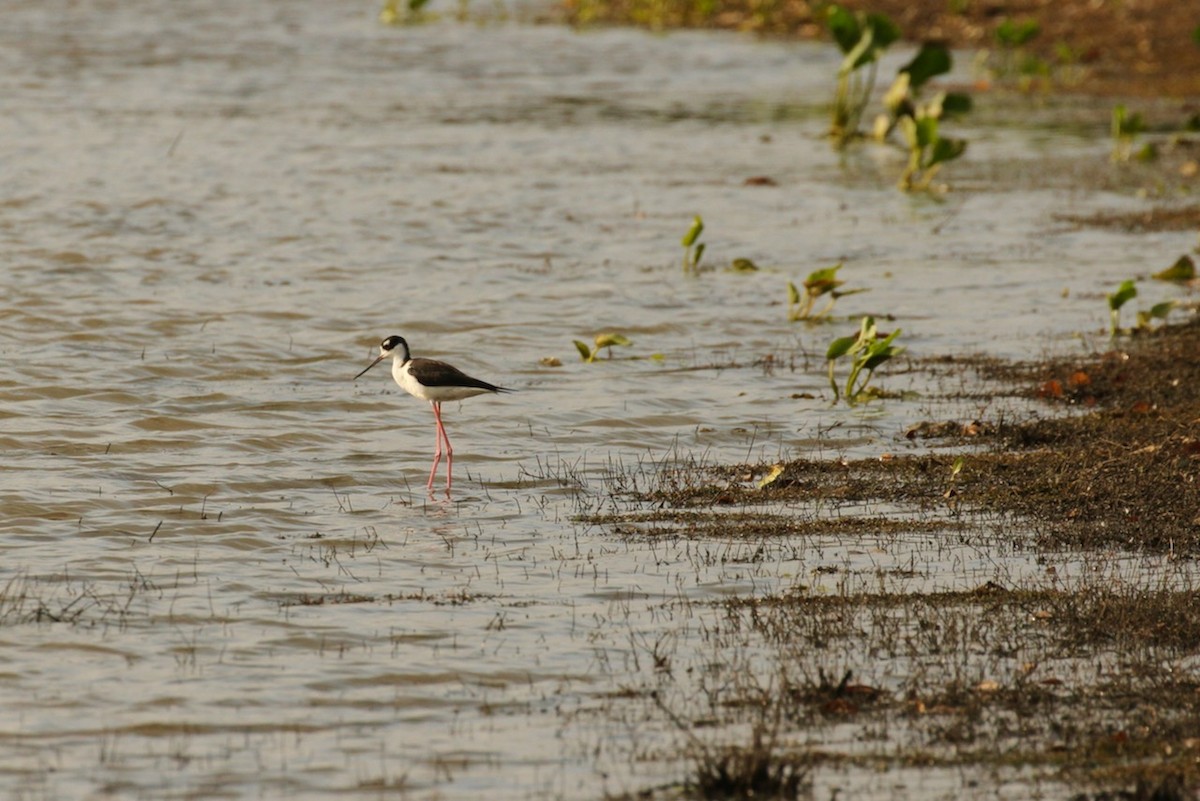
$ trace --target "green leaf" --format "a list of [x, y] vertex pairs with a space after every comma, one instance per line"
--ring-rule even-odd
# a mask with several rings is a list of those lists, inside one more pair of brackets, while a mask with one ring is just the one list
[[597, 350], [607, 347], [616, 346], [629, 346], [633, 344], [629, 339], [622, 335], [617, 333], [604, 333], [598, 334], [595, 338], [595, 342]]
[[952, 65], [952, 60], [949, 52], [945, 45], [934, 43], [925, 43], [909, 63], [900, 68], [900, 72], [909, 75], [912, 89], [916, 91], [931, 78], [949, 72]]
[[788, 287], [788, 301], [789, 305], [795, 305], [800, 303], [801, 297], [798, 289], [790, 280], [787, 285]]
[[1178, 302], [1174, 300], [1169, 300], [1153, 305], [1147, 314], [1150, 319], [1158, 319], [1165, 320], [1169, 314], [1176, 306]]
[[751, 260], [747, 258], [735, 258], [731, 265], [731, 271], [736, 272], [755, 272], [759, 270], [758, 266]]
[[941, 105], [942, 116], [957, 114], [963, 114], [969, 112], [973, 106], [973, 100], [969, 95], [962, 93], [948, 93], [942, 98]]
[[594, 352], [584, 343], [575, 339], [574, 343], [581, 356], [584, 361], [590, 362], [594, 360]]
[[1108, 302], [1109, 306], [1112, 311], [1117, 311], [1127, 302], [1137, 296], [1137, 290], [1133, 280], [1129, 279], [1121, 284], [1115, 292], [1108, 295]]
[[927, 168], [937, 164], [954, 160], [961, 156], [966, 150], [967, 142], [960, 139], [938, 138], [934, 143], [925, 166]]
[[842, 53], [849, 53], [859, 41], [863, 33], [856, 16], [848, 10], [835, 4], [829, 6], [826, 11], [826, 25]]
[[846, 282], [836, 279], [836, 273], [844, 264], [840, 263], [833, 266], [813, 271], [803, 282], [806, 291], [815, 297], [831, 291]]
[[849, 352], [859, 340], [859, 335], [853, 335], [835, 339], [828, 348], [826, 356], [827, 360], [831, 362], [839, 358]]
[[1200, 24], [1192, 32], [1191, 37], [1193, 42], [1196, 46], [1200, 47]]
[[700, 216], [696, 214], [691, 226], [683, 237], [681, 241], [682, 246], [686, 247], [690, 247], [694, 244], [704, 228], [704, 224]]
[[861, 293], [869, 291], [869, 289], [864, 287], [865, 288], [857, 288], [846, 290], [836, 290], [831, 293], [831, 296], [836, 299], [843, 297]]
[[699, 266], [701, 259], [706, 247], [705, 243], [701, 243], [695, 246], [693, 261], [693, 265], [697, 267]]
[[958, 456], [955, 460], [952, 465], [950, 477], [951, 480], [955, 480], [964, 467], [965, 461], [963, 456]]
[[890, 18], [883, 14], [871, 13], [866, 16], [865, 26], [873, 32], [873, 38], [876, 49], [883, 50], [896, 41], [900, 39], [902, 34], [900, 29]]
[[1153, 278], [1166, 281], [1189, 281], [1194, 279], [1196, 274], [1195, 262], [1186, 254], [1182, 256], [1170, 267], [1152, 275]]

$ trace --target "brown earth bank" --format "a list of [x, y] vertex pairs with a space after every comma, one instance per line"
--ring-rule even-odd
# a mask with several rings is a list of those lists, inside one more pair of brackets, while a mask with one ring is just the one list
[[[1177, 0], [843, 0], [842, 5], [852, 9], [885, 14], [898, 24], [909, 41], [941, 41], [957, 48], [1001, 50], [996, 30], [1005, 24], [1037, 23], [1037, 36], [1005, 54], [1015, 71], [1056, 89], [1108, 96], [1180, 98], [1200, 106], [1200, 3]], [[738, 0], [717, 3], [698, 0], [562, 0], [569, 19], [578, 24], [601, 23], [636, 24], [657, 28], [698, 27], [749, 30], [771, 35], [828, 38], [820, 22], [826, 4], [817, 0]]]
[[[676, 510], [794, 500], [852, 505], [888, 502], [912, 507], [992, 514], [1034, 533], [1037, 548], [1096, 548], [1159, 553], [1192, 558], [1200, 555], [1200, 319], [1115, 341], [1108, 352], [1022, 364], [948, 356], [917, 368], [949, 375], [975, 371], [984, 385], [980, 394], [1001, 397], [1006, 393], [1038, 399], [1045, 411], [1025, 419], [1006, 420], [1002, 410], [990, 421], [931, 421], [911, 426], [907, 436], [948, 445], [977, 445], [970, 451], [847, 461], [797, 460], [786, 463], [771, 482], [760, 490], [757, 483], [774, 468], [769, 465], [738, 465], [715, 468], [716, 481], [699, 481], [662, 489], [650, 499]], [[761, 536], [771, 528], [771, 522], [748, 522], [747, 536]]]

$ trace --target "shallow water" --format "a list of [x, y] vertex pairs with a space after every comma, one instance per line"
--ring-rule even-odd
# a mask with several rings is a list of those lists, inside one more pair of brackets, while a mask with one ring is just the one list
[[[159, 4], [139, 1], [107, 4], [9, 3], [0, 35], [3, 291], [0, 301], [0, 536], [7, 587], [0, 602], [0, 779], [11, 797], [374, 797], [403, 786], [415, 797], [585, 798], [677, 778], [671, 765], [621, 763], [630, 727], [601, 713], [613, 691], [640, 674], [643, 644], [666, 636], [696, 648], [679, 621], [704, 614], [694, 603], [784, 588], [824, 566], [867, 575], [926, 556], [929, 542], [795, 543], [761, 552], [759, 543], [662, 544], [572, 522], [573, 514], [605, 507], [606, 478], [676, 458], [721, 462], [906, 449], [897, 432], [930, 410], [920, 398], [852, 410], [831, 406], [821, 357], [832, 331], [785, 322], [785, 282], [844, 258], [843, 278], [872, 290], [840, 301], [839, 314], [893, 314], [912, 353], [1039, 354], [1107, 324], [1102, 293], [1130, 274], [1166, 265], [1189, 240], [1183, 234], [1133, 237], [1056, 227], [1051, 214], [1120, 205], [1121, 197], [1078, 194], [1051, 178], [1022, 190], [980, 191], [995, 166], [1107, 158], [1104, 132], [1011, 129], [980, 134], [960, 192], [940, 203], [892, 191], [898, 156], [874, 149], [841, 164], [820, 136], [834, 56], [824, 48], [709, 34], [579, 33], [548, 25], [440, 23], [409, 29], [379, 26], [372, 4], [297, 2]], [[520, 392], [445, 406], [458, 480], [450, 500], [423, 492], [434, 439], [431, 414], [378, 369], [352, 383], [385, 334], [404, 333], [418, 355], [441, 357]], [[1023, 576], [1028, 556], [973, 546], [942, 551], [925, 573], [934, 586], [972, 587], [996, 574]], [[748, 256], [766, 270], [682, 277], [678, 239], [696, 212], [704, 215], [710, 265]], [[610, 361], [582, 365], [571, 341], [618, 329], [635, 341]], [[877, 379], [892, 390], [922, 390], [920, 379], [899, 371]], [[743, 185], [765, 174], [778, 186]]]

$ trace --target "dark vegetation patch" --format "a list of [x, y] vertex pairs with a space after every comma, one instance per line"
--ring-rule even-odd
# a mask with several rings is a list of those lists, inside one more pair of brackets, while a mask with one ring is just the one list
[[1200, 206], [1193, 205], [1184, 207], [1164, 206], [1153, 207], [1145, 210], [1112, 212], [1097, 212], [1084, 215], [1062, 214], [1055, 215], [1055, 219], [1080, 227], [1098, 227], [1136, 233], [1170, 231], [1193, 231], [1200, 230]]
[[[1015, 0], [1008, 2], [925, 0], [842, 0], [841, 4], [849, 8], [888, 15], [912, 41], [938, 40], [957, 48], [999, 49], [1001, 27], [1036, 23], [1037, 34], [1020, 46], [1019, 61], [1038, 58], [1036, 74], [1049, 70], [1069, 71], [1071, 79], [1055, 83], [1056, 87], [1110, 96], [1195, 98], [1200, 92], [1200, 49], [1192, 39], [1198, 24], [1194, 5], [1176, 0], [1140, 0], [1134, 3], [1081, 0]], [[816, 39], [827, 37], [820, 15], [827, 3], [816, 0], [733, 0], [716, 4], [698, 0], [562, 0], [567, 18], [577, 24], [636, 24], [658, 29], [684, 27], [721, 28], [754, 31], [771, 35]]]
[[759, 540], [766, 538], [832, 536], [861, 537], [866, 534], [891, 535], [922, 533], [963, 529], [965, 521], [950, 519], [915, 519], [910, 515], [890, 517], [879, 515], [856, 515], [841, 517], [821, 516], [811, 511], [807, 513], [733, 512], [726, 514], [714, 514], [710, 511], [693, 511], [664, 508], [665, 509], [619, 514], [589, 515], [579, 521], [607, 525], [614, 534], [633, 537], [690, 539]]

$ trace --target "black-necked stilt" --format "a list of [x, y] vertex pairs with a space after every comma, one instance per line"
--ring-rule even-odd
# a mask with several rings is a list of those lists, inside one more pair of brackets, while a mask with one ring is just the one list
[[446, 491], [451, 491], [453, 452], [441, 418], [441, 402], [460, 400], [489, 392], [496, 393], [514, 391], [469, 376], [454, 366], [441, 361], [423, 358], [411, 358], [407, 341], [401, 336], [390, 336], [380, 343], [380, 355], [354, 378], [356, 379], [389, 356], [393, 358], [392, 375], [397, 384], [412, 396], [430, 401], [436, 424], [436, 444], [434, 458], [426, 489], [431, 491], [441, 457], [443, 441], [447, 460], [447, 472]]

